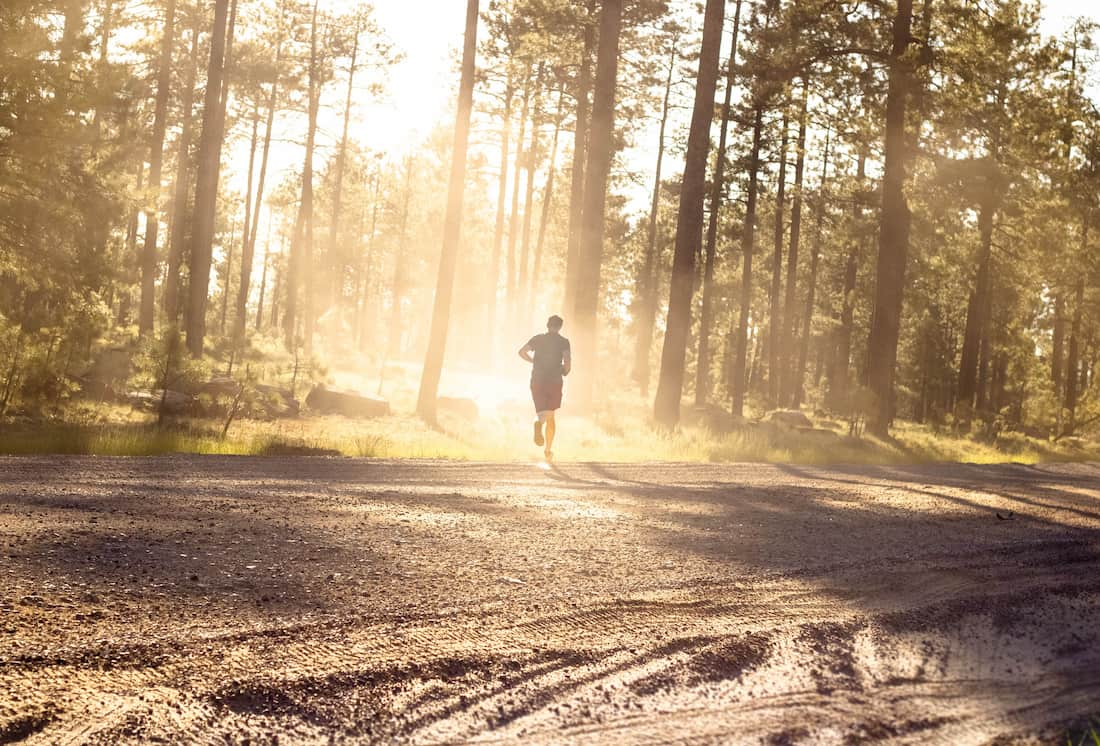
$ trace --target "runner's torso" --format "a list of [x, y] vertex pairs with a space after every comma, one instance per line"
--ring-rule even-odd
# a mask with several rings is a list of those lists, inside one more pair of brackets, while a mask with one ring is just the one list
[[531, 379], [533, 383], [561, 383], [563, 364], [570, 354], [570, 342], [561, 335], [548, 332], [531, 338], [528, 345], [533, 352], [533, 362]]

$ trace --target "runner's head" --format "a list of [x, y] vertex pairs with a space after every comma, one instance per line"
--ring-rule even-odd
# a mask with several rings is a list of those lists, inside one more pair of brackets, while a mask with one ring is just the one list
[[564, 323], [562, 317], [555, 315], [549, 317], [547, 324], [547, 329], [551, 332], [556, 332], [560, 331]]

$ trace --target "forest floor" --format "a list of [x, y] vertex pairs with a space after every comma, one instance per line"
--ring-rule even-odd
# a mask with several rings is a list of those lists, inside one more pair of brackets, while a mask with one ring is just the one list
[[[42, 421], [0, 422], [0, 455], [58, 454], [116, 456], [145, 456], [185, 453], [216, 455], [320, 455], [379, 458], [425, 458], [470, 461], [526, 461], [539, 450], [531, 445], [531, 415], [526, 406], [491, 413], [472, 422], [444, 411], [438, 428], [431, 428], [413, 414], [398, 414], [370, 419], [310, 415], [271, 421], [237, 419], [223, 438], [221, 420], [181, 418], [156, 427], [153, 416], [121, 407], [97, 406], [69, 413], [66, 418]], [[1056, 442], [1007, 431], [994, 438], [982, 438], [904, 421], [896, 422], [890, 439], [848, 437], [846, 422], [814, 417], [815, 428], [809, 431], [751, 423], [732, 433], [714, 433], [702, 427], [685, 426], [670, 434], [652, 427], [642, 406], [583, 417], [560, 412], [556, 459], [562, 461], [648, 462], [655, 460], [704, 463], [762, 462], [818, 465], [842, 463], [887, 465], [951, 462], [984, 463], [1040, 463], [1100, 460], [1100, 441], [1072, 437]]]
[[590, 742], [905, 743], [1059, 742], [1100, 710], [1100, 465], [809, 466], [567, 463], [563, 464], [173, 456], [142, 459], [80, 457], [0, 458], [0, 743], [275, 743]]

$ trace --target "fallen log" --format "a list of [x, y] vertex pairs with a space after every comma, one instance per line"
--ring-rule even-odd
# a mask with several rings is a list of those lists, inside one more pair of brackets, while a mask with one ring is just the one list
[[305, 404], [312, 411], [321, 414], [340, 415], [351, 418], [369, 418], [385, 416], [390, 414], [390, 406], [388, 402], [359, 394], [355, 392], [341, 391], [327, 389], [321, 384], [312, 389], [306, 398]]

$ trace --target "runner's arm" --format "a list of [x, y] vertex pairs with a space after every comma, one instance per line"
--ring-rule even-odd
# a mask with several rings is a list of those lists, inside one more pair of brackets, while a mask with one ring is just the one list
[[532, 348], [531, 342], [530, 341], [519, 349], [518, 353], [520, 358], [529, 363], [533, 363]]
[[567, 376], [571, 370], [571, 347], [566, 346], [563, 353], [562, 375]]

